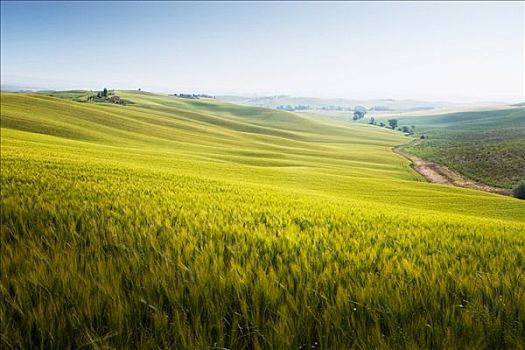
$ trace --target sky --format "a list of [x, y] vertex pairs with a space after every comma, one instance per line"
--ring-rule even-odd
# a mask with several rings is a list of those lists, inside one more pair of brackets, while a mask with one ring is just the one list
[[202, 2], [19, 2], [1, 1], [1, 85], [59, 89], [88, 88], [143, 89], [148, 91], [247, 95], [278, 95], [360, 98], [418, 99], [452, 101], [525, 101], [525, 2]]

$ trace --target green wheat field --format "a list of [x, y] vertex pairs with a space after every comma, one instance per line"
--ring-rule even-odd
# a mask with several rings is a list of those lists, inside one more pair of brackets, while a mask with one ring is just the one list
[[358, 123], [341, 123], [292, 113], [209, 100], [188, 100], [142, 92], [118, 91], [128, 105], [74, 102], [66, 96], [1, 92], [1, 182], [0, 331], [2, 348], [235, 349], [525, 349], [525, 201], [466, 189], [428, 183], [391, 149], [412, 140], [399, 132]]

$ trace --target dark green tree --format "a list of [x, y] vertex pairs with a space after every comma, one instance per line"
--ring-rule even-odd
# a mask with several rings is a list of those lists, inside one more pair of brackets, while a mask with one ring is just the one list
[[104, 88], [103, 91], [102, 95], [105, 97], [107, 97], [108, 96], [108, 92], [107, 88]]
[[398, 122], [398, 120], [396, 119], [390, 119], [389, 118], [388, 123], [392, 130], [396, 129]]
[[523, 180], [520, 182], [513, 188], [512, 193], [513, 197], [520, 199], [525, 199], [525, 180]]
[[356, 120], [364, 118], [364, 116], [365, 116], [367, 112], [365, 111], [359, 110], [355, 110], [353, 116], [353, 120]]

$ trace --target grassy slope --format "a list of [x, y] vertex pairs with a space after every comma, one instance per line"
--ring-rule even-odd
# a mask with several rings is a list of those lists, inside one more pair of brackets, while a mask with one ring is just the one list
[[365, 125], [339, 126], [293, 114], [214, 101], [195, 101], [135, 92], [117, 92], [121, 96], [136, 103], [131, 106], [77, 103], [46, 96], [2, 93], [2, 170], [1, 338], [4, 345], [59, 347], [97, 346], [203, 348], [215, 345], [230, 348], [291, 348], [318, 343], [322, 348], [445, 347], [485, 346], [503, 347], [523, 346], [524, 326], [525, 204], [511, 198], [427, 183], [410, 169], [407, 161], [389, 151], [391, 147], [407, 139], [394, 132]]
[[429, 135], [429, 139], [416, 147], [407, 148], [407, 150], [419, 156], [439, 162], [459, 171], [468, 177], [492, 185], [510, 188], [520, 180], [525, 178], [525, 108], [515, 108], [511, 109], [490, 111], [456, 113], [437, 116], [428, 116], [408, 118], [401, 118], [398, 122], [402, 125], [416, 125], [416, 132]]

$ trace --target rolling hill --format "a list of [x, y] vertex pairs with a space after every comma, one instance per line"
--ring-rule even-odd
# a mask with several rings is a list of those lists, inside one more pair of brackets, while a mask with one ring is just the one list
[[429, 184], [410, 168], [408, 161], [390, 150], [408, 139], [397, 132], [358, 123], [345, 125], [291, 113], [212, 100], [189, 100], [143, 92], [115, 91], [132, 105], [72, 102], [77, 93], [41, 94], [1, 93], [1, 211], [0, 340], [5, 347], [79, 348], [84, 347], [279, 349], [286, 348], [521, 348], [525, 338], [525, 202], [511, 198], [459, 188]]

